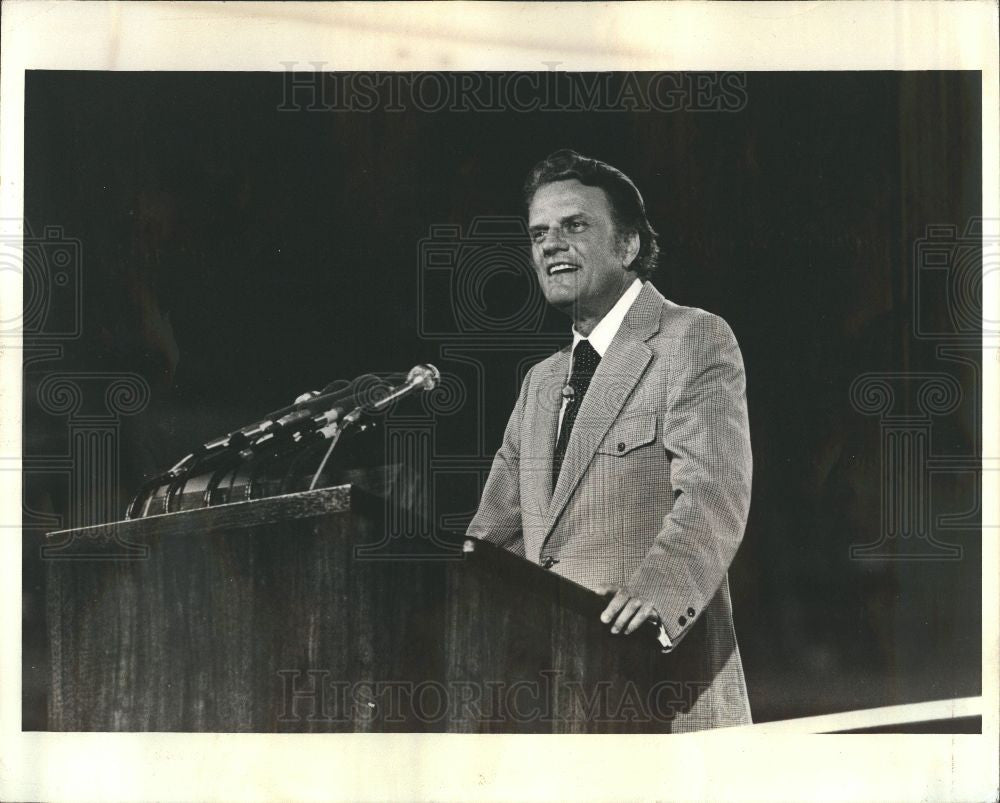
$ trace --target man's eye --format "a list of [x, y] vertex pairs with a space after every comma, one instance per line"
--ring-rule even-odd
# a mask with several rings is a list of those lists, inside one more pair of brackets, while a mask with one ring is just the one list
[[543, 230], [535, 230], [530, 233], [531, 240], [536, 243], [540, 242], [544, 239], [546, 232]]
[[584, 221], [577, 220], [577, 221], [571, 221], [568, 227], [570, 231], [577, 232], [582, 231], [587, 227]]

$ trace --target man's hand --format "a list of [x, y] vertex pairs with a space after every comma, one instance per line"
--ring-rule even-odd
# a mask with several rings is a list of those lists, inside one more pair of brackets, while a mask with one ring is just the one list
[[609, 584], [601, 584], [598, 588], [598, 592], [605, 595], [613, 593], [613, 597], [601, 615], [601, 621], [606, 624], [612, 623], [611, 632], [630, 634], [636, 630], [648, 619], [658, 620], [658, 613], [650, 603], [632, 596], [623, 588]]

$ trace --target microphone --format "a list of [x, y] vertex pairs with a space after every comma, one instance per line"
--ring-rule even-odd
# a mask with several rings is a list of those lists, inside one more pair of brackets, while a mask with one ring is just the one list
[[242, 449], [250, 443], [258, 441], [266, 435], [288, 429], [290, 425], [299, 424], [336, 401], [344, 402], [350, 400], [354, 389], [349, 384], [339, 380], [329, 384], [323, 391], [308, 391], [298, 396], [292, 404], [270, 412], [263, 419], [207, 441], [194, 453], [194, 457], [200, 457], [221, 449]]
[[266, 423], [280, 418], [294, 412], [305, 410], [311, 411], [314, 415], [318, 413], [329, 413], [336, 405], [342, 410], [341, 415], [349, 409], [349, 405], [354, 403], [355, 398], [361, 390], [363, 381], [371, 377], [366, 375], [350, 381], [339, 379], [331, 382], [319, 391], [309, 391], [298, 396], [292, 404], [269, 413], [266, 418]]
[[329, 429], [338, 422], [340, 429], [353, 424], [365, 413], [379, 412], [393, 402], [418, 390], [431, 390], [440, 383], [441, 373], [435, 366], [428, 364], [412, 367], [404, 384], [390, 389], [383, 398], [366, 406], [357, 406], [348, 413], [344, 403], [352, 399], [357, 389], [354, 383], [332, 382], [321, 391], [309, 391], [298, 396], [293, 404], [275, 411], [258, 421], [206, 442], [170, 469], [167, 474], [175, 478], [190, 472], [193, 467], [215, 453], [238, 451], [241, 457], [249, 456], [261, 445], [279, 435], [287, 433], [306, 433], [318, 430], [326, 437], [330, 437]]
[[373, 409], [380, 410], [397, 400], [417, 390], [433, 390], [439, 384], [441, 377], [440, 371], [434, 366], [430, 364], [414, 366], [409, 372], [405, 383], [389, 392], [386, 396], [371, 405]]
[[342, 428], [353, 424], [365, 413], [379, 412], [395, 401], [419, 390], [429, 391], [437, 387], [441, 379], [440, 370], [430, 364], [422, 364], [414, 367], [410, 370], [404, 384], [392, 389], [383, 397], [367, 406], [358, 406], [345, 416], [337, 416], [343, 420]]
[[[268, 413], [262, 420], [211, 441], [205, 447], [217, 448], [221, 445], [232, 445], [226, 442], [235, 436], [237, 441], [236, 445], [241, 446], [244, 439], [256, 438], [272, 430], [275, 424], [283, 428], [289, 416], [304, 412], [326, 417], [325, 423], [331, 423], [337, 417], [330, 414], [335, 410], [340, 410], [339, 414], [342, 418], [362, 389], [365, 381], [371, 378], [369, 374], [350, 381], [340, 379], [330, 382], [320, 391], [307, 391], [296, 397], [293, 403]], [[432, 374], [438, 370], [432, 366], [417, 366], [409, 372], [407, 383], [413, 378], [415, 371], [424, 376], [426, 371]]]

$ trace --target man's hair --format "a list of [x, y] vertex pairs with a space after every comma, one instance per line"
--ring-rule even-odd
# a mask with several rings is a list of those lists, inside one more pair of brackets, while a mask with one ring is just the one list
[[523, 202], [527, 212], [536, 192], [544, 185], [559, 181], [577, 179], [581, 184], [602, 188], [608, 198], [616, 231], [620, 237], [633, 231], [639, 235], [640, 245], [638, 253], [628, 269], [634, 271], [640, 279], [648, 279], [656, 269], [659, 252], [656, 233], [647, 219], [643, 198], [634, 183], [621, 171], [602, 161], [586, 157], [570, 149], [561, 149], [550, 154], [530, 171], [523, 188]]

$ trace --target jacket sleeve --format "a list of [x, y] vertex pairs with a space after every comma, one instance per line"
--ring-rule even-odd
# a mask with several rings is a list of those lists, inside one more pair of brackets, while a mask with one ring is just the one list
[[521, 425], [525, 406], [530, 375], [530, 370], [522, 385], [520, 393], [507, 425], [501, 445], [494, 458], [491, 469], [483, 489], [478, 509], [469, 526], [467, 536], [484, 540], [502, 547], [520, 556], [525, 556], [522, 525], [520, 491], [520, 447]]
[[661, 440], [671, 459], [671, 480], [675, 501], [644, 560], [625, 586], [636, 597], [652, 602], [672, 642], [676, 643], [708, 605], [721, 585], [743, 537], [750, 504], [752, 464], [742, 356], [731, 329], [720, 317], [700, 312], [679, 342], [680, 353], [674, 356], [673, 364], [682, 366], [673, 381], [676, 388], [668, 404]]

